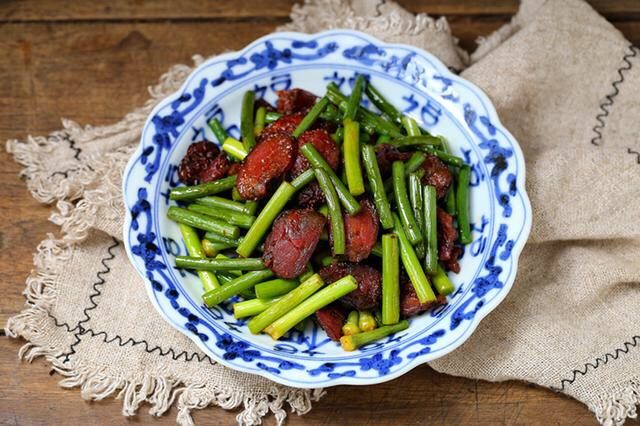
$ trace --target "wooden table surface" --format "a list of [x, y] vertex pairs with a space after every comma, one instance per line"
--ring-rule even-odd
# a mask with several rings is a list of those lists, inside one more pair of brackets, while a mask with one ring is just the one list
[[[0, 8], [0, 140], [45, 134], [60, 127], [59, 117], [67, 117], [80, 123], [105, 124], [114, 122], [147, 99], [146, 88], [174, 63], [189, 63], [192, 53], [207, 55], [227, 49], [238, 49], [286, 22], [293, 0], [216, 1], [186, 0], [180, 2], [131, 0], [79, 2], [58, 0], [54, 1], [2, 1]], [[423, 365], [400, 378], [384, 384], [364, 388], [336, 387], [304, 417], [290, 416], [289, 424], [367, 423], [386, 424], [503, 424], [528, 423], [595, 424], [593, 415], [580, 403], [547, 390], [517, 382], [492, 383], [442, 375]], [[63, 390], [55, 383], [62, 378], [49, 372], [49, 366], [42, 359], [30, 365], [18, 361], [16, 354], [23, 341], [9, 339], [3, 335], [0, 339], [0, 424], [124, 424], [132, 421], [147, 424], [174, 424], [176, 412], [172, 409], [164, 418], [153, 419], [143, 411], [131, 420], [120, 416], [121, 402], [112, 400], [88, 403], [81, 399], [78, 390]], [[57, 232], [56, 227], [47, 221], [51, 208], [34, 202], [18, 177], [19, 167], [3, 149], [0, 158], [0, 276], [2, 292], [0, 299], [0, 324], [23, 307], [24, 281], [32, 267], [32, 252], [48, 232]], [[448, 16], [453, 31], [465, 48], [472, 49], [477, 35], [486, 35], [508, 21], [517, 8], [517, 1], [399, 0], [410, 11]], [[635, 44], [640, 46], [640, 0], [592, 0], [592, 4]], [[195, 412], [196, 422], [203, 424], [232, 424], [236, 413], [216, 408]], [[272, 416], [265, 423], [276, 424]]]

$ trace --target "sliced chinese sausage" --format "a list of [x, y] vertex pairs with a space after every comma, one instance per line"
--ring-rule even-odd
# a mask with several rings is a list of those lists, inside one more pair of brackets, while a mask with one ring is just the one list
[[428, 153], [422, 166], [425, 173], [422, 179], [422, 184], [434, 186], [436, 190], [437, 198], [440, 199], [444, 197], [452, 183], [453, 178], [449, 169], [445, 163], [441, 161], [438, 157]]
[[339, 304], [334, 303], [315, 312], [316, 319], [320, 326], [327, 334], [330, 339], [334, 341], [338, 341], [342, 335], [342, 327], [346, 318], [346, 312]]
[[303, 272], [317, 245], [326, 221], [323, 215], [310, 209], [295, 209], [285, 211], [278, 216], [273, 225], [270, 233], [265, 240], [263, 259], [265, 265], [273, 271], [279, 278], [292, 279], [297, 277]]
[[236, 186], [241, 196], [248, 200], [258, 200], [267, 196], [272, 185], [280, 181], [292, 166], [297, 150], [296, 143], [290, 135], [284, 132], [272, 132], [261, 138], [259, 142], [243, 161], [238, 174]]
[[338, 123], [331, 121], [324, 120], [320, 118], [318, 118], [313, 124], [310, 129], [322, 129], [326, 131], [330, 134], [335, 133], [338, 128]]
[[423, 304], [420, 303], [414, 288], [410, 281], [407, 280], [402, 282], [400, 290], [400, 312], [402, 317], [405, 318], [413, 316], [439, 305], [445, 304], [447, 301], [446, 296], [438, 295], [436, 301]]
[[232, 163], [231, 163], [227, 171], [227, 176], [237, 175], [240, 169], [241, 164], [239, 163], [234, 162]]
[[265, 108], [267, 112], [274, 112], [277, 110], [271, 104], [264, 99], [260, 98], [262, 99], [256, 99], [254, 102], [254, 110], [255, 112], [258, 108], [263, 107]]
[[344, 262], [339, 262], [323, 268], [318, 272], [323, 279], [328, 284], [334, 282], [347, 275], [352, 275], [358, 284], [358, 288], [340, 299], [345, 304], [357, 310], [370, 310], [375, 308], [380, 305], [381, 291], [381, 275], [379, 271], [371, 266]]
[[298, 204], [302, 207], [315, 209], [321, 206], [325, 201], [324, 193], [317, 182], [313, 181], [298, 191], [297, 198]]
[[376, 158], [382, 175], [384, 177], [390, 176], [391, 172], [392, 165], [394, 161], [407, 161], [411, 157], [412, 153], [410, 152], [402, 152], [393, 146], [388, 144], [380, 144], [375, 147]]
[[[340, 149], [332, 139], [327, 131], [323, 129], [317, 129], [313, 130], [308, 130], [302, 133], [298, 139], [298, 149], [310, 142], [314, 147], [323, 157], [333, 170], [336, 170], [340, 164], [340, 158], [341, 154]], [[310, 168], [310, 164], [302, 152], [298, 151], [291, 173], [293, 178]]]
[[181, 162], [178, 171], [178, 176], [181, 182], [187, 185], [194, 185], [219, 179], [226, 176], [229, 166], [229, 162], [225, 154], [221, 152], [215, 143], [207, 141], [200, 141], [190, 145], [185, 156]]
[[[323, 129], [307, 130], [298, 139], [298, 153], [290, 174], [290, 178], [293, 179], [305, 171], [310, 168], [310, 164], [299, 148], [307, 143], [311, 143], [335, 171], [339, 167], [341, 154], [340, 149], [331, 138], [327, 131]], [[325, 197], [317, 182], [311, 182], [299, 191], [297, 196], [298, 202], [302, 207], [316, 208], [325, 202]]]
[[453, 249], [451, 255], [450, 259], [441, 262], [446, 270], [451, 271], [455, 273], [460, 273], [460, 265], [458, 261], [459, 257], [463, 252], [462, 248], [456, 245]]
[[315, 104], [317, 97], [313, 94], [305, 90], [295, 88], [297, 89], [285, 90], [277, 92], [278, 96], [278, 103], [277, 101], [278, 112], [285, 114], [290, 114], [296, 112], [305, 112]]
[[346, 244], [345, 257], [351, 262], [359, 262], [369, 257], [371, 251], [377, 240], [379, 228], [379, 219], [374, 204], [368, 199], [364, 199], [360, 201], [361, 210], [356, 214], [352, 215], [344, 214], [344, 229]]
[[303, 119], [304, 117], [304, 113], [299, 113], [295, 114], [284, 115], [274, 122], [265, 127], [265, 128], [261, 134], [261, 138], [266, 136], [274, 132], [284, 132], [291, 135]]
[[442, 261], [447, 261], [451, 260], [454, 254], [455, 247], [455, 243], [458, 237], [458, 233], [453, 224], [453, 217], [444, 210], [440, 208], [437, 209], [438, 241], [438, 258]]
[[200, 183], [211, 182], [222, 178], [228, 175], [228, 173], [231, 167], [231, 164], [227, 157], [226, 153], [220, 153], [200, 174]]

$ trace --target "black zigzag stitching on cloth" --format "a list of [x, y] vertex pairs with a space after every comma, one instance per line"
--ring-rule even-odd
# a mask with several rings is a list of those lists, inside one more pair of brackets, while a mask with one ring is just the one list
[[82, 150], [82, 149], [75, 146], [75, 141], [70, 138], [68, 134], [66, 134], [64, 138], [64, 140], [68, 142], [70, 148], [75, 152], [74, 157], [77, 160], [79, 160], [79, 155], [81, 154]]
[[94, 337], [100, 336], [106, 344], [114, 343], [121, 347], [129, 345], [133, 346], [142, 345], [147, 353], [156, 353], [162, 357], [170, 356], [174, 361], [183, 360], [188, 362], [196, 359], [201, 362], [206, 361], [215, 366], [215, 363], [206, 355], [202, 355], [198, 353], [185, 351], [177, 352], [172, 348], [164, 350], [163, 348], [157, 345], [153, 346], [145, 340], [136, 340], [132, 338], [125, 339], [119, 335], [111, 337], [104, 331], [97, 332], [91, 328], [85, 328], [82, 326], [91, 320], [90, 312], [97, 307], [97, 303], [95, 299], [102, 294], [102, 286], [106, 283], [105, 276], [111, 272], [111, 269], [107, 262], [112, 260], [116, 257], [112, 250], [120, 245], [119, 241], [114, 238], [113, 244], [108, 247], [106, 256], [101, 259], [101, 264], [105, 267], [96, 273], [96, 280], [93, 284], [93, 292], [89, 297], [90, 305], [83, 310], [84, 317], [73, 328], [67, 323], [61, 322], [54, 316], [50, 313], [47, 314], [53, 319], [56, 326], [62, 328], [66, 329], [67, 332], [74, 333], [75, 340], [71, 345], [67, 352], [57, 356], [58, 359], [64, 357], [63, 362], [68, 362], [71, 355], [75, 354], [75, 348], [80, 341], [82, 336], [87, 335]]
[[639, 164], [640, 164], [640, 152], [632, 150], [631, 148], [628, 148], [627, 152], [630, 154], [636, 155], [636, 163]]
[[605, 97], [605, 101], [601, 103], [599, 107], [601, 111], [596, 116], [597, 123], [592, 129], [596, 135], [591, 139], [591, 144], [598, 146], [602, 143], [602, 132], [606, 124], [606, 119], [609, 114], [609, 109], [614, 103], [614, 98], [619, 94], [620, 90], [619, 86], [625, 81], [625, 75], [633, 66], [631, 59], [632, 58], [640, 54], [640, 49], [632, 45], [628, 45], [629, 52], [622, 57], [623, 65], [617, 69], [618, 78], [612, 83], [613, 91]]
[[623, 354], [627, 354], [632, 348], [636, 347], [640, 348], [640, 335], [635, 335], [628, 341], [624, 342], [622, 347], [616, 349], [612, 352], [607, 353], [600, 357], [596, 358], [595, 362], [586, 363], [581, 369], [576, 369], [571, 372], [571, 378], [567, 379], [562, 379], [560, 382], [561, 387], [553, 387], [551, 388], [557, 391], [563, 391], [568, 383], [570, 385], [576, 380], [578, 375], [585, 376], [590, 370], [594, 370], [603, 365], [607, 364], [609, 361], [616, 360]]
[[116, 257], [112, 250], [121, 244], [114, 238], [112, 238], [113, 244], [108, 247], [106, 256], [100, 260], [104, 268], [96, 273], [96, 280], [93, 284], [93, 292], [89, 297], [90, 305], [83, 310], [84, 318], [79, 321], [73, 330], [79, 330], [75, 334], [75, 342], [71, 344], [69, 351], [56, 357], [60, 358], [64, 356], [63, 362], [67, 362], [71, 355], [75, 354], [75, 347], [80, 341], [80, 335], [83, 330], [82, 325], [90, 320], [89, 311], [94, 309], [98, 306], [94, 299], [94, 298], [101, 295], [101, 291], [98, 287], [103, 285], [106, 283], [104, 276], [110, 273], [111, 269], [107, 262], [112, 260]]
[[[134, 346], [143, 345], [145, 352], [150, 353], [158, 352], [157, 354], [164, 357], [169, 356], [176, 361], [180, 360], [189, 361], [196, 359], [201, 362], [207, 361], [212, 365], [216, 365], [209, 356], [200, 354], [195, 352], [188, 352], [185, 350], [181, 352], [176, 352], [173, 348], [165, 349], [157, 345], [152, 347], [146, 340], [136, 340], [132, 338], [124, 339], [120, 334], [110, 338], [105, 331], [97, 332], [91, 328], [83, 328], [75, 334], [76, 338], [79, 336], [88, 335], [92, 337], [102, 336], [103, 342], [109, 344], [114, 343], [121, 347], [129, 345]], [[65, 329], [69, 332], [74, 332], [82, 327], [77, 325], [71, 329], [70, 324], [61, 322], [55, 317], [49, 313], [49, 317], [53, 319], [56, 326]], [[69, 355], [75, 353], [74, 349]], [[58, 358], [67, 354], [61, 354]]]
[[[65, 134], [63, 139], [69, 144], [69, 148], [73, 150], [74, 154], [73, 159], [80, 160], [79, 156], [82, 152], [81, 148], [76, 147], [76, 142], [70, 138], [69, 134]], [[63, 171], [57, 171], [52, 173], [50, 177], [57, 176], [55, 175], [60, 175], [66, 178], [68, 178], [69, 173], [83, 169], [80, 167], [74, 167]], [[94, 171], [89, 165], [85, 165], [89, 170]]]
[[93, 284], [93, 293], [89, 297], [90, 305], [83, 310], [84, 318], [78, 322], [78, 326], [82, 329], [82, 325], [90, 320], [89, 311], [94, 310], [97, 306], [97, 304], [93, 298], [100, 296], [102, 292], [97, 286], [102, 286], [106, 283], [104, 276], [110, 273], [111, 269], [107, 262], [112, 260], [116, 257], [112, 250], [120, 245], [119, 241], [112, 237], [113, 244], [108, 247], [107, 254], [101, 261], [101, 263], [104, 267], [104, 269], [97, 272], [96, 275], [96, 280]]
[[[61, 322], [59, 319], [49, 312], [47, 312], [47, 315], [53, 320], [55, 325], [59, 328], [63, 328], [68, 332], [72, 333], [76, 331], [80, 327], [77, 325], [72, 328], [70, 324], [65, 322]], [[59, 358], [60, 356], [56, 357]]]
[[52, 173], [49, 177], [54, 177], [52, 176], [60, 175], [66, 178], [70, 177], [69, 176], [69, 173], [76, 172], [84, 169], [85, 168], [92, 172], [96, 171], [88, 164], [86, 164], [80, 167], [75, 167], [68, 169], [64, 171], [57, 171]]
[[97, 332], [91, 329], [83, 329], [79, 334], [84, 335], [88, 334], [92, 337], [102, 337], [103, 342], [109, 344], [114, 343], [121, 347], [124, 347], [128, 345], [134, 346], [143, 345], [144, 351], [151, 354], [155, 352], [159, 355], [164, 357], [169, 356], [176, 361], [180, 360], [189, 361], [196, 359], [201, 362], [207, 360], [212, 365], [216, 364], [206, 355], [200, 355], [200, 353], [183, 351], [178, 353], [172, 348], [164, 350], [159, 345], [152, 346], [145, 340], [136, 340], [130, 337], [125, 340], [122, 336], [118, 335], [111, 337], [104, 331]]

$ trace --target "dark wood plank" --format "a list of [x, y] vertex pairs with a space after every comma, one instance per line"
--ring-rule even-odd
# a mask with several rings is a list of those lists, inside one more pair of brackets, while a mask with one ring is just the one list
[[3, 284], [2, 297], [0, 303], [0, 327], [3, 327], [9, 317], [17, 312], [24, 304], [25, 300], [22, 294], [25, 280], [33, 266], [32, 255], [38, 242], [46, 238], [47, 232], [57, 232], [57, 227], [46, 221], [51, 209], [40, 204], [31, 197], [22, 181], [18, 178], [19, 166], [13, 162], [8, 154], [2, 150], [0, 157], [1, 168], [0, 173], [0, 221], [3, 225], [0, 229], [0, 280]]
[[195, 52], [207, 56], [228, 49], [239, 49], [254, 39], [272, 31], [273, 23], [255, 23], [240, 25], [229, 23], [216, 24], [213, 32], [211, 24], [202, 22], [180, 23], [167, 22], [163, 23], [113, 23], [39, 24], [10, 23], [0, 26], [0, 46], [10, 67], [0, 67], [0, 85], [3, 95], [0, 99], [0, 139], [23, 136], [27, 133], [41, 133], [59, 127], [59, 117], [67, 117], [82, 123], [104, 124], [117, 121], [127, 112], [143, 103], [148, 97], [147, 86], [156, 82], [159, 76], [175, 63], [192, 63], [191, 57]]
[[[457, 16], [462, 15], [473, 16], [507, 15], [510, 17], [517, 12], [520, 2], [519, 0], [499, 0], [495, 1], [481, 0], [467, 0], [463, 1], [451, 0], [440, 1], [436, 0], [395, 0], [400, 4], [413, 12], [420, 12], [432, 15]], [[632, 14], [640, 14], [640, 2], [633, 0], [586, 0], [595, 9], [600, 13], [609, 18], [615, 17], [632, 19]]]
[[[360, 389], [342, 387], [330, 390], [328, 396], [318, 405], [318, 409], [309, 413], [305, 420], [315, 424], [327, 423], [327, 414], [331, 409], [331, 422], [337, 424], [520, 424], [550, 424], [567, 422], [566, 413], [571, 412], [573, 421], [577, 424], [595, 424], [592, 415], [572, 400], [551, 394], [546, 390], [513, 382], [506, 382], [498, 384], [453, 377], [440, 374], [425, 366], [421, 366], [399, 379], [382, 384]], [[550, 413], [564, 413], [559, 416]]]
[[[26, 0], [18, 2], [9, 2], [0, 7], [0, 20], [11, 21], [40, 21], [97, 20], [135, 20], [180, 19], [198, 20], [227, 18], [240, 19], [255, 17], [262, 19], [277, 18], [287, 18], [295, 0], [272, 0], [265, 8], [262, 0], [246, 0], [239, 2], [226, 2], [187, 0], [178, 3], [169, 1], [135, 2], [128, 0], [103, 0], [88, 2], [71, 2], [67, 0], [57, 0], [44, 2], [36, 0]], [[428, 13], [434, 15], [511, 15], [516, 12], [519, 4], [519, 0], [499, 0], [495, 1], [481, 0], [397, 0], [410, 11]], [[595, 9], [606, 16], [630, 17], [630, 14], [640, 14], [640, 2], [633, 0], [587, 0]]]
[[[211, 24], [203, 22], [130, 23], [87, 23], [47, 25], [47, 23], [8, 23], [0, 27], [0, 45], [11, 67], [0, 68], [0, 87], [4, 95], [0, 100], [0, 133], [4, 138], [21, 136], [29, 132], [39, 133], [59, 126], [59, 117], [67, 117], [83, 123], [102, 124], [117, 121], [124, 113], [143, 103], [147, 96], [145, 87], [173, 63], [189, 63], [191, 54], [198, 52], [206, 56], [225, 49], [239, 49], [254, 39], [271, 31], [273, 24], [256, 22], [249, 24], [220, 23], [215, 25], [216, 31], [210, 31]], [[503, 24], [501, 20], [486, 18], [454, 17], [450, 19], [453, 30], [460, 38], [463, 47], [472, 48], [477, 35], [490, 33]], [[89, 94], [107, 94], [112, 99], [126, 99], [124, 103], [97, 103]], [[617, 26], [624, 31], [634, 31], [639, 25], [626, 24]], [[35, 96], [45, 90], [50, 96]], [[202, 38], [203, 33], [211, 34]]]
[[640, 46], [640, 18], [632, 21], [626, 21], [614, 22], [614, 26], [635, 46]]
[[[0, 22], [20, 23], [51, 22], [61, 22], [70, 21], [89, 24], [127, 22], [143, 23], [161, 23], [165, 22], [215, 25], [217, 30], [206, 33], [206, 39], [224, 28], [218, 29], [220, 24], [227, 25], [232, 22], [275, 27], [286, 22], [293, 0], [281, 0], [270, 2], [270, 7], [266, 9], [260, 6], [260, 0], [251, 0], [243, 2], [208, 2], [188, 1], [176, 8], [175, 3], [164, 1], [133, 4], [129, 1], [69, 2], [62, 0], [47, 2], [38, 2], [30, 0], [21, 2], [8, 2], [0, 5]], [[518, 0], [502, 0], [495, 2], [484, 0], [476, 0], [465, 2], [450, 0], [439, 2], [428, 0], [398, 0], [410, 11], [426, 13], [436, 16], [444, 15], [448, 17], [453, 32], [460, 40], [461, 46], [471, 51], [476, 47], [475, 40], [479, 35], [487, 35], [509, 21], [517, 9]], [[590, 0], [593, 7], [614, 23], [633, 44], [640, 45], [640, 2], [635, 0]], [[258, 31], [251, 40], [263, 34]]]
[[[314, 404], [314, 409], [304, 417], [290, 415], [287, 425], [356, 424], [548, 424], [596, 424], [593, 416], [578, 402], [536, 387], [514, 382], [492, 383], [476, 381], [439, 374], [426, 366], [421, 366], [401, 378], [383, 384], [362, 388], [343, 386], [329, 389], [325, 398]], [[126, 424], [130, 422], [120, 415], [121, 401], [84, 402], [80, 397], [78, 389], [68, 390], [59, 388], [56, 383], [61, 378], [57, 374], [49, 375], [49, 366], [42, 359], [31, 364], [20, 363], [15, 356], [20, 343], [0, 337], [0, 370], [3, 389], [2, 405], [7, 408], [0, 410], [0, 424]], [[196, 424], [214, 425], [234, 423], [237, 412], [216, 408], [193, 412]], [[132, 420], [141, 424], [175, 424], [175, 408], [157, 420], [146, 414], [147, 409], [143, 407]], [[265, 418], [265, 425], [275, 425], [274, 417]]]
[[11, 21], [74, 21], [87, 20], [91, 21], [102, 20], [163, 20], [168, 19], [177, 20], [181, 19], [196, 20], [231, 18], [235, 20], [256, 17], [262, 20], [271, 18], [287, 19], [295, 0], [270, 0], [267, 8], [262, 0], [228, 1], [212, 1], [184, 0], [179, 2], [163, 1], [144, 2], [140, 1], [118, 0], [114, 1], [106, 0], [87, 2], [77, 2], [65, 0], [56, 0], [44, 2], [36, 0], [28, 0], [4, 4], [0, 9], [0, 20]]

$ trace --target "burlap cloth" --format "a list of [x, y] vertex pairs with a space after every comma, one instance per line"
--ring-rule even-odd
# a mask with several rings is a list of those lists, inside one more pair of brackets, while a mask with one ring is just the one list
[[[430, 364], [440, 372], [494, 381], [516, 379], [529, 381], [567, 394], [585, 403], [603, 424], [621, 424], [626, 417], [635, 417], [640, 397], [640, 219], [640, 49], [631, 45], [618, 31], [580, 0], [525, 0], [511, 23], [487, 38], [470, 58], [458, 48], [445, 20], [412, 15], [390, 2], [315, 0], [294, 8], [286, 29], [311, 32], [332, 27], [356, 28], [388, 41], [409, 43], [428, 50], [487, 92], [504, 123], [522, 145], [527, 165], [527, 187], [534, 211], [532, 234], [521, 258], [517, 279], [508, 297], [479, 327], [469, 341], [451, 355]], [[146, 115], [158, 100], [177, 89], [193, 67], [177, 64], [150, 90], [151, 100], [116, 124], [104, 127], [81, 126], [63, 119], [64, 129], [45, 137], [29, 137], [25, 142], [9, 141], [7, 147], [25, 167], [23, 175], [35, 198], [58, 207], [51, 219], [62, 227], [61, 238], [51, 236], [40, 244], [25, 292], [28, 306], [7, 323], [7, 334], [28, 340], [19, 355], [28, 360], [43, 355], [63, 377], [62, 387], [80, 387], [83, 399], [100, 399], [117, 394], [123, 401], [123, 415], [132, 415], [143, 401], [151, 404], [150, 414], [159, 415], [176, 403], [180, 424], [191, 424], [190, 409], [217, 405], [227, 409], [244, 405], [237, 422], [256, 425], [270, 411], [282, 423], [288, 408], [302, 415], [324, 391], [287, 388], [256, 376], [236, 372], [211, 362], [191, 341], [165, 323], [148, 301], [141, 279], [129, 264], [120, 241], [123, 214], [120, 188], [122, 170], [137, 141]]]

